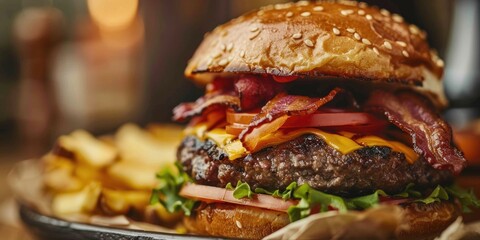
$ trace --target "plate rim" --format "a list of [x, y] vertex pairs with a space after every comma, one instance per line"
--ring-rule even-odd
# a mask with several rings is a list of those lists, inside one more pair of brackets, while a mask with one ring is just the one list
[[[226, 239], [223, 238], [207, 236], [184, 234], [178, 234], [166, 233], [143, 230], [119, 228], [120, 227], [98, 225], [87, 223], [71, 221], [52, 216], [49, 216], [41, 213], [35, 209], [23, 203], [18, 203], [18, 213], [21, 220], [31, 234], [43, 240], [47, 235], [54, 234], [57, 236], [65, 238], [65, 234], [75, 234], [84, 238], [77, 238], [80, 239], [84, 239], [87, 234], [89, 239], [105, 239], [105, 234], [110, 235], [113, 239], [129, 237], [133, 239], [174, 239], [178, 240], [195, 239], [201, 240]], [[48, 239], [53, 239], [50, 235]], [[94, 238], [97, 234], [98, 238]]]

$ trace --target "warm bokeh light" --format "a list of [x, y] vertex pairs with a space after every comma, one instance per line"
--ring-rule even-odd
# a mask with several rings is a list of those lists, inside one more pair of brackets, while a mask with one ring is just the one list
[[134, 19], [137, 13], [138, 5], [138, 0], [88, 0], [88, 6], [89, 12], [94, 21], [104, 30], [120, 30], [126, 28]]

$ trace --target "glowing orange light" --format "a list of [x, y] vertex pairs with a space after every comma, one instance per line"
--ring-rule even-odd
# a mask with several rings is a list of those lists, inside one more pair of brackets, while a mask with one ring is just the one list
[[93, 19], [99, 26], [103, 30], [121, 30], [127, 28], [133, 21], [137, 13], [138, 5], [138, 0], [88, 0], [88, 9], [90, 14]]

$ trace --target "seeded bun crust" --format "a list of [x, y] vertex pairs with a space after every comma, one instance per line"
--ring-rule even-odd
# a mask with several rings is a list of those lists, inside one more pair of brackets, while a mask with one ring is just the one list
[[[201, 208], [197, 209], [191, 217], [184, 217], [184, 223], [189, 232], [205, 235], [246, 239], [260, 239], [272, 233], [289, 224], [288, 215], [285, 213], [245, 206], [225, 203], [214, 203], [210, 204], [204, 204]], [[404, 221], [402, 225], [395, 234], [395, 239], [433, 239], [437, 236], [454, 221], [458, 218], [459, 214], [458, 207], [453, 203], [444, 201], [430, 204], [417, 203], [413, 203], [403, 206], [404, 210]]]
[[336, 77], [394, 84], [415, 88], [429, 96], [436, 105], [440, 107], [447, 105], [441, 82], [443, 71], [443, 62], [430, 48], [426, 40], [426, 34], [415, 25], [407, 24], [400, 15], [390, 13], [386, 10], [351, 1], [333, 2], [313, 2], [301, 1], [296, 3], [270, 5], [248, 13], [219, 26], [206, 36], [190, 61], [185, 71], [186, 76], [201, 84], [209, 83], [216, 74], [245, 73], [270, 74], [280, 76], [290, 76], [295, 75], [318, 80]]

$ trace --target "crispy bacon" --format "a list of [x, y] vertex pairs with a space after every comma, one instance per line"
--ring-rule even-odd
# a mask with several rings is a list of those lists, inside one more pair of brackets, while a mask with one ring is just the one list
[[241, 99], [241, 103], [242, 111], [247, 111], [256, 107], [261, 106], [271, 99], [277, 94], [283, 91], [283, 88], [281, 84], [276, 82], [268, 77], [261, 78], [253, 76], [246, 76], [235, 80], [234, 87], [236, 92]]
[[237, 79], [218, 78], [206, 86], [206, 94], [195, 101], [191, 103], [183, 103], [173, 109], [173, 114], [174, 112], [173, 120], [180, 121], [217, 109], [230, 107], [236, 111], [244, 110], [248, 110], [259, 107], [272, 98], [278, 93], [283, 91], [283, 88], [281, 84], [276, 82], [269, 77], [247, 76], [242, 76]]
[[200, 115], [205, 112], [214, 110], [220, 108], [224, 108], [229, 107], [239, 111], [240, 107], [240, 99], [232, 93], [230, 94], [225, 94], [219, 93], [217, 94], [209, 94], [202, 97], [198, 99], [192, 103], [183, 103], [174, 108], [173, 113], [173, 120], [178, 121], [183, 121], [188, 118], [195, 116]]
[[288, 95], [284, 93], [280, 93], [271, 100], [262, 108], [261, 112], [254, 117], [246, 129], [242, 131], [239, 137], [245, 144], [246, 148], [250, 150], [254, 149], [260, 138], [278, 129], [288, 118], [288, 116], [297, 115], [306, 115], [314, 113], [319, 108], [326, 103], [332, 100], [337, 94], [343, 90], [339, 88], [334, 88], [327, 96], [320, 98], [312, 98], [304, 96]]
[[374, 112], [384, 114], [390, 122], [398, 127], [403, 131], [409, 134], [412, 138], [414, 150], [421, 155], [436, 169], [447, 169], [456, 174], [460, 173], [467, 163], [461, 151], [453, 145], [451, 128], [435, 111], [428, 99], [416, 93], [406, 90], [395, 92], [391, 92], [378, 90], [373, 92], [364, 107], [366, 111]]

